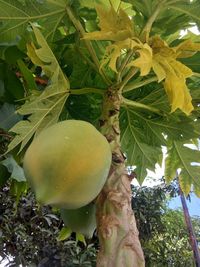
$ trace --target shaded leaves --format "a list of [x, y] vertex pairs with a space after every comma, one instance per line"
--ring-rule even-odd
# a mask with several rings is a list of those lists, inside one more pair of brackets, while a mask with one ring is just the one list
[[1, 23], [0, 25], [1, 37], [1, 41], [9, 41], [17, 39], [20, 35], [26, 38], [25, 34], [28, 34], [28, 23], [36, 21], [43, 25], [45, 30], [44, 34], [46, 38], [53, 39], [56, 33], [57, 27], [60, 23], [61, 20], [65, 14], [66, 1], [64, 0], [53, 1], [49, 0], [44, 1], [30, 0], [25, 0], [23, 6], [19, 0], [8, 0], [10, 1], [0, 0], [0, 19]]

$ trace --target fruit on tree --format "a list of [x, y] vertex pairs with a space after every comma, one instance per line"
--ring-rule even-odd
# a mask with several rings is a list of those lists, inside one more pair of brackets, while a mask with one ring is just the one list
[[95, 211], [96, 213], [95, 204], [93, 203], [89, 203], [89, 204], [78, 209], [71, 209], [73, 210], [65, 209], [61, 209], [61, 218], [63, 219], [65, 226], [69, 227], [73, 232], [80, 233], [89, 238], [91, 238], [96, 228], [96, 220]]
[[43, 204], [48, 204], [62, 208], [73, 209], [77, 209], [90, 203], [100, 192], [107, 178], [111, 163], [111, 153], [110, 146], [106, 139], [94, 126], [87, 122], [78, 120], [66, 120], [55, 124], [43, 130], [33, 141], [25, 153], [24, 162], [24, 167], [25, 175], [30, 182], [36, 194], [36, 198]]

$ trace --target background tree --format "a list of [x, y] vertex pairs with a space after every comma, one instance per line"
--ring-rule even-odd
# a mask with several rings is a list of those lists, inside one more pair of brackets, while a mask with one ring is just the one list
[[[30, 191], [20, 197], [17, 209], [16, 208], [16, 198], [9, 189], [9, 181], [1, 188], [0, 199], [1, 212], [0, 219], [1, 231], [0, 244], [2, 261], [7, 262], [7, 266], [31, 266], [38, 266], [43, 267], [52, 265], [57, 267], [62, 266], [72, 267], [77, 266], [95, 266], [96, 258], [96, 253], [99, 248], [98, 240], [95, 232], [93, 239], [87, 239], [86, 244], [76, 241], [74, 232], [70, 238], [60, 234], [63, 228], [63, 222], [60, 216], [59, 210], [53, 209], [49, 206], [38, 206], [33, 193]], [[191, 248], [188, 238], [188, 234], [184, 220], [183, 212], [179, 210], [171, 210], [167, 208], [167, 201], [176, 194], [173, 185], [167, 186], [163, 185], [151, 188], [147, 187], [132, 187], [133, 197], [132, 201], [134, 210], [137, 220], [137, 224], [140, 234], [140, 238], [145, 256], [146, 266], [162, 265], [167, 266], [194, 266]], [[200, 237], [200, 217], [192, 217], [192, 221], [198, 241]], [[64, 240], [58, 241], [59, 235]]]
[[[167, 187], [164, 183], [151, 188], [147, 187], [142, 187], [133, 191], [133, 209], [137, 219], [137, 223], [140, 234], [141, 243], [144, 250], [146, 266], [196, 266], [193, 257], [192, 248], [189, 241], [188, 231], [186, 226], [182, 209], [176, 210], [172, 210], [168, 208], [168, 202], [173, 197], [178, 196], [178, 189], [177, 184], [175, 181]], [[194, 231], [198, 241], [199, 235], [198, 226], [196, 229], [194, 225], [199, 225], [200, 218], [195, 216], [191, 218], [194, 227]], [[181, 257], [177, 256], [181, 254]]]
[[[157, 162], [162, 162], [162, 145], [167, 147], [166, 171], [165, 176], [168, 182], [175, 177], [177, 169], [181, 168], [180, 183], [183, 191], [188, 194], [193, 183], [195, 194], [200, 195], [199, 174], [199, 166], [190, 163], [195, 162], [199, 163], [199, 151], [185, 146], [185, 144], [194, 144], [199, 136], [199, 52], [200, 48], [199, 36], [188, 33], [184, 38], [180, 38], [180, 31], [188, 28], [193, 24], [199, 26], [199, 1], [174, 0], [134, 1], [103, 1], [76, 1], [60, 0], [56, 1], [2, 0], [0, 4], [1, 56], [0, 74], [1, 78], [1, 127], [12, 132], [14, 137], [8, 146], [7, 154], [3, 156], [2, 166], [6, 166], [15, 182], [13, 186], [18, 196], [26, 187], [26, 181], [21, 168], [24, 153], [35, 134], [58, 121], [71, 118], [89, 121], [96, 126], [107, 139], [110, 144], [112, 152], [112, 163], [110, 174], [104, 187], [96, 201], [97, 209], [97, 225], [100, 248], [97, 266], [144, 266], [143, 255], [138, 238], [134, 217], [131, 209], [130, 188], [131, 176], [126, 173], [126, 165], [135, 165], [138, 182], [142, 182], [147, 173], [147, 169], [153, 170]], [[14, 112], [17, 107], [18, 115]]]

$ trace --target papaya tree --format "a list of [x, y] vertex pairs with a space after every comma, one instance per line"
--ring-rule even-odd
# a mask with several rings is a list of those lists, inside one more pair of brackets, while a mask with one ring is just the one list
[[[191, 32], [190, 27], [200, 27], [199, 11], [200, 5], [199, 1], [179, 0], [123, 0], [81, 0], [77, 1], [63, 0], [0, 0], [0, 28], [1, 44], [0, 48], [1, 98], [1, 118], [4, 138], [7, 138], [9, 144], [1, 162], [11, 173], [18, 192], [27, 186], [26, 179], [21, 168], [25, 152], [39, 135], [60, 121], [71, 120], [82, 120], [94, 125], [99, 132], [108, 140], [112, 154], [112, 161], [106, 181], [103, 187], [95, 198], [97, 229], [100, 247], [97, 259], [97, 267], [135, 267], [144, 266], [144, 257], [138, 237], [138, 232], [131, 206], [131, 180], [135, 175], [141, 184], [147, 174], [147, 170], [155, 170], [155, 163], [161, 163], [163, 156], [162, 147], [166, 147], [167, 153], [165, 164], [165, 177], [168, 182], [175, 177], [178, 169], [182, 191], [187, 195], [192, 186], [197, 196], [200, 196], [199, 162], [200, 151], [196, 148], [200, 132], [199, 126], [200, 84], [199, 64], [200, 54], [200, 36]], [[59, 163], [65, 160], [55, 157], [55, 165]], [[134, 174], [130, 172], [128, 166], [134, 166]], [[79, 157], [74, 168], [78, 168]], [[92, 157], [84, 160], [92, 161]]]

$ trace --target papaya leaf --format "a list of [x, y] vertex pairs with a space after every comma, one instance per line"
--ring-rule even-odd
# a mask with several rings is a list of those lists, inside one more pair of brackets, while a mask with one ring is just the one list
[[[191, 118], [183, 114], [182, 112], [170, 113], [170, 108], [167, 104], [167, 97], [164, 93], [164, 88], [155, 88], [153, 84], [152, 87], [148, 88], [144, 86], [145, 90], [136, 89], [130, 94], [126, 93], [130, 98], [137, 101], [135, 106], [128, 105], [124, 104], [121, 110], [120, 118], [121, 140], [123, 150], [127, 156], [128, 165], [143, 166], [147, 163], [146, 168], [154, 170], [155, 162], [159, 162], [160, 157], [159, 155], [161, 146], [167, 146], [169, 140], [185, 141], [191, 139], [198, 138], [200, 133], [198, 125], [199, 123]], [[146, 169], [142, 169], [144, 170], [136, 169], [136, 173], [140, 180], [142, 182], [146, 174]], [[152, 109], [159, 109], [163, 115], [156, 114], [148, 111]], [[145, 110], [144, 108], [138, 106], [140, 103], [149, 108], [149, 110]]]
[[37, 97], [30, 98], [18, 111], [19, 114], [24, 115], [30, 115], [27, 120], [23, 120], [18, 123], [12, 128], [9, 130], [17, 134], [8, 147], [8, 151], [10, 151], [14, 148], [21, 143], [20, 152], [36, 132], [36, 134], [43, 129], [57, 122], [67, 98], [69, 94], [69, 84], [68, 80], [64, 75], [54, 55], [46, 42], [46, 41], [38, 29], [33, 27], [34, 32], [39, 46], [41, 47], [37, 49], [33, 44], [28, 44], [28, 54], [31, 59], [35, 64], [40, 66], [49, 78], [50, 79], [50, 83], [44, 91]]
[[100, 68], [101, 68], [105, 65], [108, 64], [108, 65], [113, 71], [118, 72], [117, 67], [116, 69], [116, 64], [117, 60], [121, 55], [121, 51], [126, 49], [127, 50], [131, 48], [132, 46], [132, 41], [131, 39], [127, 39], [123, 41], [115, 42], [114, 44], [106, 46], [106, 51], [102, 60], [101, 59], [101, 64]]
[[110, 9], [111, 5], [113, 7], [116, 12], [119, 8], [119, 7], [126, 12], [129, 16], [133, 16], [135, 13], [132, 8], [132, 5], [129, 3], [124, 2], [120, 0], [109, 0], [111, 1], [103, 0], [81, 0], [80, 3], [82, 7], [86, 7], [92, 9], [98, 4], [99, 4], [103, 5], [106, 9]]
[[14, 40], [20, 36], [25, 36], [26, 31], [27, 33], [28, 22], [34, 22], [37, 20], [44, 28], [44, 34], [46, 38], [53, 40], [56, 32], [57, 27], [65, 14], [66, 14], [65, 9], [66, 4], [66, 0], [62, 0], [54, 1], [50, 0], [42, 1], [36, 1], [28, 0], [24, 1], [24, 5], [21, 5], [20, 0], [12, 0], [8, 1], [4, 0], [0, 0], [0, 20], [1, 22], [0, 27], [1, 37], [1, 41], [9, 41]]
[[160, 157], [162, 153], [160, 146], [156, 146], [148, 144], [146, 142], [145, 132], [140, 128], [140, 124], [134, 116], [134, 112], [133, 114], [130, 109], [127, 108], [122, 111], [120, 116], [121, 126], [121, 138], [122, 150], [126, 153], [127, 157], [127, 164], [137, 166], [135, 171], [137, 175], [137, 179], [141, 184], [147, 174], [147, 169], [151, 170], [155, 170], [155, 164], [160, 161]]
[[112, 5], [109, 10], [105, 9], [105, 7], [101, 5], [97, 5], [96, 8], [97, 13], [99, 18], [99, 23], [100, 31], [90, 32], [92, 33], [87, 33], [84, 35], [84, 39], [97, 40], [107, 40], [118, 41], [122, 41], [133, 36], [133, 27], [132, 22], [127, 14], [123, 9], [119, 8], [116, 12]]
[[179, 13], [189, 16], [187, 17], [194, 19], [192, 20], [199, 24], [200, 24], [199, 9], [200, 11], [200, 2], [198, 1], [174, 1], [174, 3], [169, 3], [168, 7], [175, 10], [177, 12], [181, 12]]
[[200, 43], [194, 42], [190, 39], [189, 39], [187, 40], [186, 40], [180, 43], [178, 46], [174, 47], [174, 48], [176, 52], [177, 58], [185, 58], [193, 56], [197, 51], [200, 51]]
[[182, 63], [175, 59], [182, 58], [191, 56], [195, 53], [200, 50], [200, 43], [194, 43], [190, 40], [186, 40], [181, 43], [175, 47], [169, 47], [166, 42], [165, 42], [157, 36], [156, 36], [151, 39], [151, 44], [153, 51], [153, 62], [152, 64], [153, 70], [157, 76], [159, 82], [164, 80], [164, 87], [168, 96], [171, 107], [171, 111], [173, 112], [178, 108], [182, 110], [185, 114], [189, 115], [194, 108], [192, 104], [192, 99], [186, 84], [186, 78], [191, 77], [193, 74], [192, 70]]
[[109, 45], [106, 47], [106, 51], [102, 60], [101, 61], [101, 67], [107, 64], [113, 71], [118, 72], [116, 65], [117, 59], [123, 54], [131, 49], [136, 53], [140, 55], [138, 58], [129, 63], [126, 67], [136, 66], [136, 67], [140, 68], [141, 72], [141, 75], [147, 75], [149, 72], [151, 68], [152, 62], [152, 51], [150, 47], [146, 44], [143, 45], [138, 38], [134, 38], [132, 41], [129, 37], [125, 40], [116, 42], [113, 44]]
[[144, 44], [142, 48], [137, 50], [136, 52], [138, 52], [140, 56], [139, 57], [128, 64], [127, 67], [132, 66], [138, 67], [140, 69], [141, 75], [141, 76], [145, 76], [148, 75], [151, 69], [152, 65], [152, 51], [151, 46], [150, 48], [148, 44]]
[[57, 236], [57, 241], [62, 241], [68, 239], [71, 235], [72, 232], [70, 228], [66, 227], [63, 227], [60, 232], [58, 238]]
[[171, 144], [168, 148], [167, 156], [165, 162], [165, 177], [167, 182], [169, 182], [177, 176], [177, 171], [180, 167], [181, 171], [179, 177], [180, 185], [183, 191], [186, 195], [190, 193], [191, 188], [192, 184], [194, 188], [194, 191], [199, 198], [200, 196], [200, 175], [199, 177], [200, 169], [200, 151], [196, 149], [190, 148], [194, 146], [191, 142], [189, 147], [184, 145], [184, 143], [179, 141], [175, 141], [171, 143]]
[[178, 108], [179, 108], [185, 113], [188, 115], [189, 115], [194, 108], [192, 104], [192, 98], [190, 94], [185, 81], [182, 77], [178, 77], [178, 76], [172, 74], [168, 74], [166, 78], [164, 83], [164, 87], [168, 96], [169, 100], [171, 104], [171, 112], [173, 112]]

